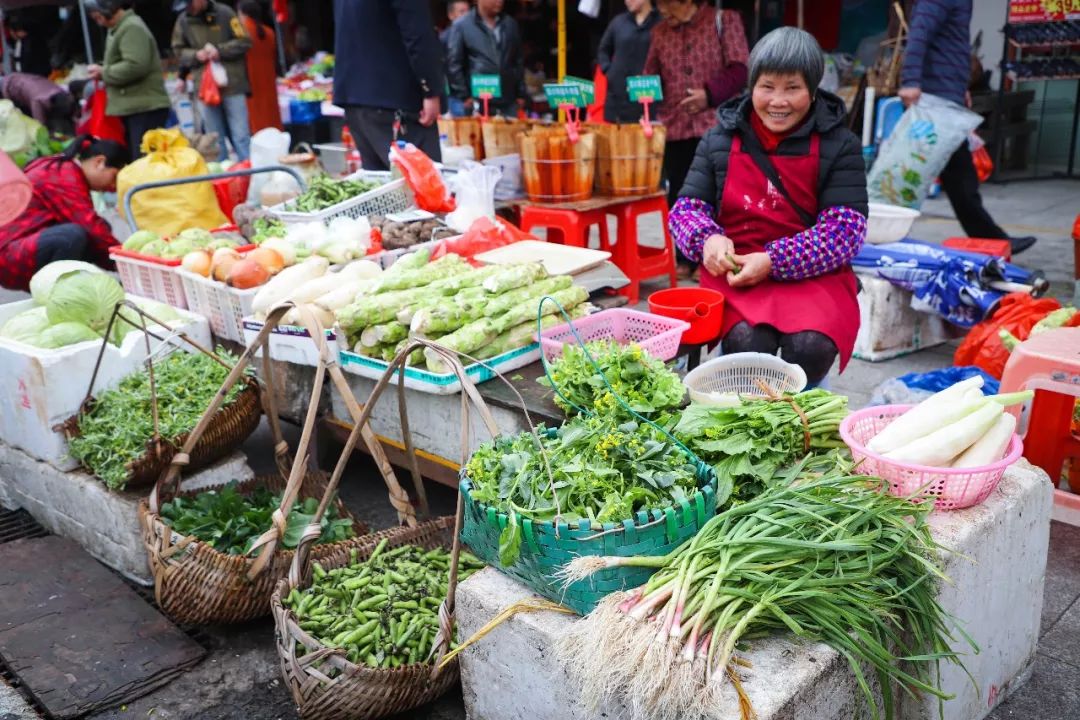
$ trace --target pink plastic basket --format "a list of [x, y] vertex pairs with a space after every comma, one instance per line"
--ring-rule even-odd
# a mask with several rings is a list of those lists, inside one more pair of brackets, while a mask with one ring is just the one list
[[996, 487], [1008, 466], [1019, 460], [1023, 450], [1022, 440], [1015, 434], [1009, 445], [1004, 458], [991, 465], [973, 468], [956, 469], [904, 464], [890, 460], [866, 448], [865, 444], [886, 426], [913, 406], [909, 405], [887, 405], [862, 409], [849, 415], [840, 426], [841, 437], [850, 449], [857, 465], [856, 472], [879, 477], [888, 482], [892, 494], [903, 497], [912, 497], [916, 502], [929, 499], [935, 501], [935, 509], [954, 510], [970, 507], [983, 502]]
[[[614, 340], [621, 344], [637, 343], [645, 352], [660, 360], [671, 360], [677, 353], [682, 335], [690, 326], [688, 322], [644, 312], [622, 308], [615, 308], [602, 311], [573, 321], [573, 328], [584, 342], [596, 340]], [[564, 344], [577, 344], [569, 324], [563, 324], [542, 331], [539, 339], [546, 358], [552, 360], [562, 355]]]

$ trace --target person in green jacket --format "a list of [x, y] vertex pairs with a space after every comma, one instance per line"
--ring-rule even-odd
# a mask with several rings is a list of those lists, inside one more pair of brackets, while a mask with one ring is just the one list
[[124, 124], [129, 152], [133, 159], [142, 156], [141, 145], [143, 136], [147, 131], [164, 126], [168, 117], [170, 102], [165, 90], [158, 46], [152, 34], [141, 18], [130, 9], [131, 0], [86, 0], [86, 9], [95, 22], [108, 30], [103, 64], [88, 66], [89, 77], [104, 82], [107, 95], [107, 114], [121, 118]]
[[194, 85], [197, 93], [201, 85], [203, 74], [212, 62], [217, 62], [224, 66], [228, 83], [220, 87], [221, 103], [216, 105], [208, 105], [200, 100], [197, 105], [208, 131], [218, 133], [220, 151], [219, 160], [223, 161], [229, 157], [225, 140], [228, 136], [240, 162], [249, 158], [250, 132], [246, 96], [249, 90], [246, 66], [246, 55], [252, 44], [235, 12], [227, 5], [209, 0], [175, 0], [173, 10], [180, 13], [173, 30], [171, 43], [182, 67], [192, 70]]

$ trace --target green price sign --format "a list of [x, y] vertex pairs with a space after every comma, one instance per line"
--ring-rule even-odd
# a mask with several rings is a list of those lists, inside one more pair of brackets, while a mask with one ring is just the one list
[[595, 102], [595, 83], [586, 79], [573, 76], [564, 76], [563, 84], [580, 86], [586, 104], [591, 104]]
[[479, 74], [471, 76], [471, 89], [473, 97], [480, 98], [486, 97], [496, 99], [501, 97], [501, 80], [499, 75], [495, 74]]
[[544, 89], [549, 105], [554, 108], [569, 106], [577, 108], [583, 107], [587, 104], [581, 87], [574, 84], [545, 84]]
[[655, 75], [650, 75], [646, 76], [631, 76], [627, 78], [627, 89], [630, 100], [634, 102], [650, 101], [655, 102], [663, 100], [663, 95], [660, 77]]

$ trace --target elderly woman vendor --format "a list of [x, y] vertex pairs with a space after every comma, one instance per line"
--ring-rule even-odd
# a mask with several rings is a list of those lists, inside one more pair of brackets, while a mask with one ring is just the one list
[[776, 354], [804, 368], [811, 386], [822, 382], [839, 353], [842, 370], [850, 357], [859, 325], [856, 280], [849, 263], [864, 244], [868, 201], [860, 140], [844, 125], [845, 109], [841, 99], [817, 88], [825, 70], [823, 53], [811, 34], [787, 26], [770, 32], [756, 45], [749, 59], [750, 95], [730, 101], [718, 110], [719, 122], [703, 138], [669, 220], [670, 231], [685, 256], [703, 263], [701, 286], [723, 292], [726, 301], [722, 340], [724, 353], [752, 351]]

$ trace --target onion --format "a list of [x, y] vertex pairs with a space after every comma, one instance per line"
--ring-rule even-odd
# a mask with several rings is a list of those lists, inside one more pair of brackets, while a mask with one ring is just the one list
[[258, 247], [246, 254], [246, 258], [254, 261], [266, 269], [271, 276], [276, 274], [282, 270], [285, 266], [284, 258], [280, 253], [273, 249], [265, 247]]
[[296, 264], [296, 252], [295, 248], [291, 242], [284, 238], [271, 238], [261, 243], [260, 247], [270, 249], [278, 253], [283, 258], [286, 267]]
[[227, 277], [227, 283], [231, 286], [238, 289], [248, 289], [262, 285], [270, 279], [270, 272], [263, 266], [251, 258], [244, 258], [232, 265]]
[[214, 279], [224, 283], [234, 264], [243, 259], [241, 255], [232, 248], [218, 248], [213, 254], [211, 264], [211, 273]]
[[182, 260], [181, 264], [181, 268], [185, 270], [209, 278], [211, 265], [211, 257], [210, 253], [204, 250], [196, 250], [185, 255]]

